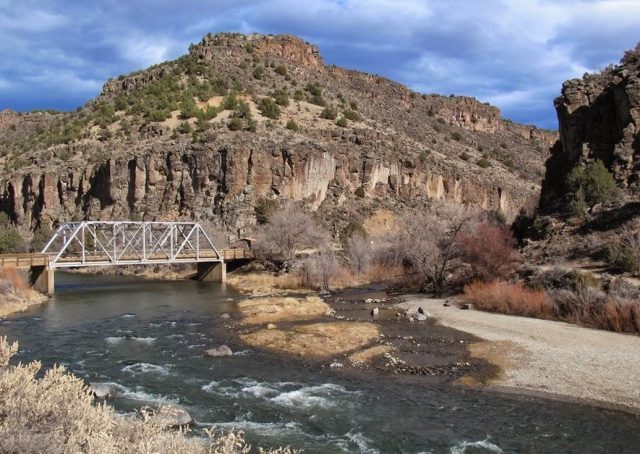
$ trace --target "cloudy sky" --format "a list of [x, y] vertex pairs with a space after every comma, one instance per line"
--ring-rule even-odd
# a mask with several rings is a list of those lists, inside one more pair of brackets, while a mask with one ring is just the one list
[[0, 107], [22, 111], [40, 108], [73, 110], [99, 93], [106, 79], [184, 54], [189, 44], [197, 41], [208, 32], [228, 31], [295, 34], [318, 45], [326, 62], [386, 76], [423, 93], [470, 95], [499, 106], [506, 118], [555, 129], [557, 123], [551, 101], [559, 92], [562, 81], [619, 61], [624, 50], [635, 47], [640, 38], [640, 0], [223, 0], [47, 0], [0, 0]]

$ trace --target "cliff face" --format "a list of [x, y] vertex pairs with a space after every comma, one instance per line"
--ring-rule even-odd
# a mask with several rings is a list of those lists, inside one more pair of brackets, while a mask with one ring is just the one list
[[547, 163], [547, 172], [542, 190], [541, 208], [548, 211], [559, 208], [562, 204], [565, 178], [572, 168], [600, 159], [612, 173], [624, 196], [637, 195], [640, 182], [640, 45], [634, 50], [626, 53], [619, 65], [610, 67], [598, 74], [589, 74], [580, 79], [569, 80], [563, 84], [561, 95], [554, 101], [558, 116], [560, 139], [554, 148], [554, 152]]
[[[17, 137], [8, 136], [0, 148], [0, 164], [6, 169], [0, 180], [0, 208], [25, 229], [72, 219], [200, 219], [234, 231], [250, 228], [255, 222], [254, 206], [261, 199], [286, 198], [306, 203], [309, 208], [323, 212], [323, 219], [335, 224], [379, 207], [413, 203], [429, 199], [444, 199], [514, 214], [527, 199], [536, 195], [547, 150], [556, 134], [502, 120], [498, 109], [471, 98], [422, 95], [381, 77], [324, 65], [317, 48], [292, 36], [207, 35], [185, 58], [106, 82], [102, 95], [77, 114], [30, 114], [0, 113], [0, 129], [12, 128]], [[214, 107], [219, 111], [212, 119], [186, 118], [167, 96], [167, 90], [182, 90], [179, 97], [194, 96], [184, 87], [208, 87], [215, 84], [217, 92], [195, 99], [199, 108]], [[223, 93], [234, 92], [250, 112], [251, 130], [229, 130], [228, 123], [238, 113], [224, 107]], [[281, 116], [269, 119], [259, 108], [261, 97], [275, 97], [275, 88], [288, 93], [291, 101], [280, 105]], [[351, 117], [346, 128], [321, 115], [325, 106]], [[154, 103], [170, 106], [159, 120], [143, 112], [150, 96]], [[61, 133], [43, 143], [42, 122]], [[317, 86], [322, 99], [312, 99], [310, 84]], [[336, 212], [349, 214], [335, 222]], [[298, 128], [285, 127], [293, 120]], [[490, 165], [478, 166], [482, 158]], [[161, 91], [154, 87], [163, 82]]]

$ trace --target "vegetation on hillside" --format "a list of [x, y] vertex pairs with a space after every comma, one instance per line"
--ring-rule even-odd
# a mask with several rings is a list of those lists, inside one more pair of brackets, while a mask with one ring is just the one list
[[[45, 452], [52, 454], [74, 452], [99, 453], [134, 453], [245, 454], [253, 452], [240, 433], [215, 434], [213, 430], [206, 430], [209, 439], [203, 440], [189, 437], [179, 431], [166, 430], [164, 422], [155, 409], [141, 409], [136, 418], [119, 415], [107, 404], [95, 404], [91, 391], [81, 380], [70, 373], [61, 365], [42, 372], [39, 361], [8, 367], [10, 359], [18, 350], [17, 343], [8, 343], [6, 337], [0, 337], [0, 445], [0, 452], [40, 453]], [[295, 452], [286, 448], [267, 450], [258, 448], [259, 453], [285, 454]]]

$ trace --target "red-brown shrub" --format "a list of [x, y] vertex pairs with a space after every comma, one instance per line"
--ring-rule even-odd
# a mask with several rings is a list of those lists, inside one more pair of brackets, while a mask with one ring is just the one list
[[458, 241], [458, 247], [463, 260], [472, 266], [473, 277], [486, 282], [506, 277], [513, 271], [520, 258], [515, 248], [517, 243], [509, 228], [505, 226], [485, 223], [476, 226], [471, 233], [460, 234]]
[[10, 282], [11, 284], [16, 290], [21, 292], [27, 290], [28, 286], [23, 277], [21, 272], [14, 268], [0, 267], [0, 279]]
[[463, 299], [466, 302], [471, 303], [478, 309], [512, 315], [516, 315], [541, 318], [549, 318], [554, 314], [553, 304], [549, 299], [545, 291], [534, 290], [528, 289], [519, 284], [511, 284], [499, 281], [487, 282], [476, 281], [465, 285]]

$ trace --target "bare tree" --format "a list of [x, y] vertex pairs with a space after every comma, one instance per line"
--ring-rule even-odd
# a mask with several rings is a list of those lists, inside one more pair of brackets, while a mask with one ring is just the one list
[[371, 243], [361, 232], [356, 232], [346, 241], [346, 255], [347, 261], [353, 271], [356, 273], [357, 279], [359, 279], [362, 272], [366, 271], [370, 265], [372, 258], [372, 250]]
[[322, 290], [329, 290], [337, 269], [338, 263], [337, 259], [333, 251], [325, 250], [306, 258], [302, 264], [301, 272], [306, 286], [310, 288], [319, 288]]
[[430, 286], [434, 292], [438, 293], [442, 292], [450, 274], [457, 264], [457, 238], [471, 220], [471, 213], [457, 206], [451, 205], [438, 205], [427, 211], [417, 211], [405, 214], [400, 224], [400, 230], [397, 237], [398, 250], [401, 255], [424, 280], [425, 285]]
[[318, 248], [326, 242], [326, 235], [310, 215], [291, 204], [274, 211], [269, 216], [267, 222], [258, 232], [258, 242], [259, 248], [270, 254], [280, 257], [286, 261], [294, 260], [297, 249], [306, 248]]

